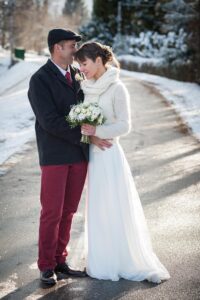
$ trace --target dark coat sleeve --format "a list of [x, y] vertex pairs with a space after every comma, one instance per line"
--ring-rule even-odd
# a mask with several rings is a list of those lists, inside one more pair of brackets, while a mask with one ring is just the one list
[[35, 77], [33, 76], [30, 81], [30, 84], [28, 93], [28, 97], [32, 108], [38, 122], [43, 129], [49, 133], [59, 138], [66, 140], [70, 143], [80, 145], [80, 141], [81, 137], [80, 127], [78, 127], [71, 129], [64, 116], [60, 116], [57, 111], [56, 107], [52, 99], [51, 93], [46, 85], [39, 76]]

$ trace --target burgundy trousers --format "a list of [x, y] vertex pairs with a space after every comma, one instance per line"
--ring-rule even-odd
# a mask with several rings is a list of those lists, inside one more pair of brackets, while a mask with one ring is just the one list
[[41, 166], [41, 192], [40, 196], [41, 206], [41, 210], [39, 232], [39, 249], [38, 266], [41, 271], [49, 269], [54, 269], [57, 264], [65, 262], [68, 254], [66, 248], [70, 238], [70, 232], [73, 215], [77, 210], [81, 196], [87, 172], [87, 162], [84, 161], [79, 163], [71, 164], [55, 165]]

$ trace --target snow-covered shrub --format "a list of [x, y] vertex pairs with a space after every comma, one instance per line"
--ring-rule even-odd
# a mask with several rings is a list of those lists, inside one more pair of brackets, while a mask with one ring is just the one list
[[87, 24], [82, 26], [79, 30], [79, 31], [83, 38], [83, 41], [97, 41], [111, 46], [113, 42], [113, 37], [111, 33], [110, 34], [109, 24], [104, 23], [101, 19], [95, 19], [97, 20], [92, 20]]
[[170, 32], [165, 35], [150, 31], [140, 33], [139, 36], [116, 36], [114, 40], [113, 47], [114, 51], [119, 55], [124, 54], [129, 54], [137, 56], [145, 57], [150, 58], [161, 58], [166, 60], [166, 62], [170, 62], [177, 59], [186, 60], [188, 56], [188, 48], [186, 42], [187, 35], [181, 28], [177, 34], [174, 32]]
[[135, 56], [139, 56], [147, 58], [160, 58], [164, 59], [168, 63], [177, 60], [188, 61], [188, 52], [187, 41], [188, 35], [182, 28], [176, 33], [172, 31], [165, 34], [161, 34], [157, 32], [153, 31], [140, 32], [138, 36], [134, 34], [132, 35], [119, 35], [113, 36], [109, 29], [109, 24], [106, 24], [100, 20], [91, 20], [90, 23], [80, 28], [80, 33], [82, 34], [84, 41], [92, 40], [93, 41], [98, 41], [109, 45], [113, 47], [113, 49], [117, 55], [130, 54]]

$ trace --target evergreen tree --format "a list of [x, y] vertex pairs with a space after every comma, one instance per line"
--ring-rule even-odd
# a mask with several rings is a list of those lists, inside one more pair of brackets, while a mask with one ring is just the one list
[[127, 53], [132, 53], [143, 56], [150, 57], [154, 54], [165, 59], [166, 63], [186, 64], [195, 66], [193, 68], [196, 78], [200, 83], [200, 7], [199, 0], [126, 0], [122, 1], [116, 0], [110, 0], [106, 1], [100, 0], [94, 0], [92, 20], [80, 30], [86, 40], [96, 40], [113, 46], [115, 51], [122, 54]]
[[172, 0], [167, 2], [162, 5], [162, 8], [164, 12], [164, 22], [162, 26], [161, 27], [163, 32], [165, 33], [171, 31], [177, 32], [182, 28], [186, 30], [187, 30], [189, 24], [193, 19], [195, 14], [194, 5], [194, 1], [187, 1], [187, 2], [183, 0]]
[[[122, 1], [118, 0], [110, 0], [106, 2], [102, 0], [94, 0], [92, 20], [89, 22], [87, 27], [81, 28], [81, 32], [85, 31], [84, 32], [87, 38], [91, 38], [91, 31], [98, 35], [98, 26], [93, 23], [97, 22], [103, 26], [102, 23], [107, 29], [108, 27], [110, 33], [113, 38], [118, 33], [124, 35], [129, 34], [129, 35], [133, 34], [138, 35], [141, 31], [156, 30], [159, 26], [155, 18], [156, 10], [157, 5], [159, 1], [157, 0], [152, 0], [148, 1], [144, 0], [126, 0]], [[90, 32], [87, 34], [87, 30]], [[99, 31], [100, 35], [102, 33]], [[97, 27], [95, 30], [94, 27]]]
[[138, 34], [139, 32], [151, 30], [152, 31], [156, 30], [157, 25], [157, 21], [155, 17], [155, 13], [156, 7], [158, 1], [156, 0], [152, 0], [148, 1], [144, 0], [141, 0], [137, 1], [131, 1], [133, 4], [134, 13], [132, 17], [132, 23], [136, 25], [134, 29], [134, 31]]
[[200, 84], [200, 4], [199, 0], [194, 0], [196, 1], [191, 1], [191, 4], [193, 8], [193, 17], [187, 25], [187, 32], [189, 33], [187, 42], [188, 42], [190, 52], [190, 56], [193, 64], [193, 71], [197, 82]]
[[106, 1], [100, 0], [94, 0], [93, 3], [93, 12], [92, 21], [97, 20], [102, 24], [104, 24], [108, 26], [110, 30], [111, 35], [115, 35], [117, 32], [117, 16], [118, 4], [118, 0], [109, 0], [105, 2]]
[[158, 0], [152, 0], [148, 1], [144, 0], [127, 0], [123, 1], [115, 0], [111, 0], [106, 2], [101, 0], [94, 0], [93, 15], [94, 19], [96, 17], [101, 20], [105, 23], [109, 23], [111, 26], [111, 33], [116, 35], [117, 31], [118, 25], [119, 20], [118, 19], [119, 5], [121, 6], [121, 34], [129, 34], [133, 32], [138, 33], [144, 30], [154, 30], [155, 18], [154, 16], [155, 12], [155, 7]]
[[161, 9], [164, 13], [163, 24], [161, 24], [160, 30], [164, 33], [173, 32], [178, 33], [181, 29], [187, 34], [186, 38], [186, 42], [188, 50], [188, 61], [191, 61], [193, 68], [194, 73], [196, 78], [199, 83], [200, 81], [200, 7], [199, 0], [191, 0], [187, 1], [183, 0], [172, 0], [170, 1], [161, 1]]

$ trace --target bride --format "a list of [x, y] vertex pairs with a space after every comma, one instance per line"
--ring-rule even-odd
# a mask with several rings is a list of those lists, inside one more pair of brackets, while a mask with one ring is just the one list
[[87, 80], [82, 81], [82, 87], [85, 97], [85, 102], [97, 102], [102, 109], [106, 120], [104, 124], [96, 127], [86, 124], [82, 125], [81, 129], [84, 134], [90, 136], [95, 142], [95, 137], [107, 140], [111, 139], [113, 145], [104, 151], [96, 146], [94, 141], [90, 146], [90, 160], [88, 170], [87, 214], [86, 218], [87, 222], [87, 246], [86, 269], [88, 275], [94, 278], [117, 281], [121, 278], [136, 281], [146, 280], [157, 283], [170, 278], [169, 273], [159, 260], [152, 248], [151, 242], [145, 218], [138, 193], [127, 161], [119, 141], [119, 137], [129, 132], [131, 127], [129, 95], [127, 89], [119, 78], [119, 68], [110, 65], [116, 60], [110, 48], [97, 42], [90, 42], [82, 45], [76, 53], [75, 58], [80, 65], [80, 69], [85, 75]]

